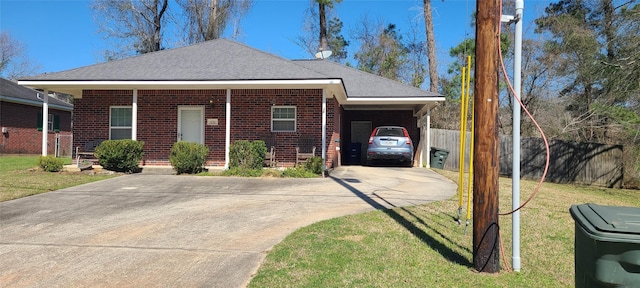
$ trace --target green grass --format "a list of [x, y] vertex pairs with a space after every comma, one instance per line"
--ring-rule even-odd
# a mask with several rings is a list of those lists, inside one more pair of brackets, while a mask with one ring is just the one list
[[[457, 225], [458, 196], [445, 201], [417, 206], [355, 215], [328, 220], [300, 229], [289, 236], [271, 250], [249, 287], [520, 287], [572, 287], [574, 282], [574, 222], [568, 211], [572, 204], [595, 203], [603, 205], [630, 206], [640, 206], [639, 191], [610, 189], [545, 183], [539, 193], [521, 212], [521, 269], [519, 273], [503, 271], [495, 274], [478, 273], [474, 270], [472, 262], [472, 221], [465, 231], [465, 224]], [[511, 265], [511, 216], [504, 216], [499, 219], [504, 250], [508, 263], [501, 257], [500, 261], [503, 268]], [[500, 208], [504, 213], [511, 210], [511, 179], [500, 179]], [[523, 199], [528, 197], [537, 183], [523, 180], [520, 185]], [[438, 170], [442, 174], [456, 182], [457, 173]]]
[[[105, 179], [114, 177], [117, 175], [92, 175], [84, 173], [54, 172], [44, 172], [38, 166], [38, 156], [0, 156], [0, 202], [42, 193], [56, 190]], [[65, 165], [71, 164], [71, 158], [65, 158]]]

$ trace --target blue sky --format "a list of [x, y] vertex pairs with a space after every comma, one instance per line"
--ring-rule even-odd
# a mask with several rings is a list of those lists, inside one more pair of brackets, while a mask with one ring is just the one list
[[[26, 54], [32, 62], [40, 67], [39, 72], [56, 72], [94, 64], [103, 61], [103, 51], [108, 48], [107, 43], [97, 31], [97, 27], [91, 13], [89, 0], [0, 0], [0, 29], [9, 32], [13, 38], [23, 43], [26, 48]], [[254, 0], [253, 9], [241, 20], [242, 34], [237, 40], [250, 46], [289, 59], [311, 58], [304, 50], [295, 44], [293, 39], [302, 34], [304, 11], [309, 5], [309, 0]], [[424, 26], [421, 14], [423, 0], [345, 0], [335, 7], [338, 15], [344, 23], [343, 32], [346, 39], [364, 14], [371, 19], [383, 19], [385, 23], [395, 23], [400, 33], [410, 33], [411, 21], [417, 21], [420, 27]], [[432, 0], [437, 48], [438, 62], [441, 71], [446, 70], [446, 65], [452, 61], [448, 55], [449, 48], [458, 44], [464, 39], [465, 33], [472, 34], [474, 28], [470, 26], [470, 15], [475, 9], [475, 0]], [[549, 1], [525, 1], [525, 26], [548, 5]], [[357, 47], [357, 43], [352, 42], [349, 48], [351, 57]], [[425, 34], [420, 34], [423, 40]]]

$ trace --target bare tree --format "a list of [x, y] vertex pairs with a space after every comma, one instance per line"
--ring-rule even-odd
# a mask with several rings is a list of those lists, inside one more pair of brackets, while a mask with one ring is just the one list
[[16, 79], [20, 77], [35, 74], [39, 68], [35, 65], [32, 62], [25, 54], [26, 49], [22, 43], [12, 37], [8, 32], [0, 31], [0, 75], [5, 78], [12, 79]]
[[163, 27], [166, 22], [166, 18], [168, 7], [168, 0], [137, 0], [127, 1], [95, 0], [92, 4], [92, 9], [97, 23], [101, 32], [105, 33], [108, 38], [113, 38], [122, 41], [123, 46], [118, 49], [120, 51], [112, 51], [114, 57], [118, 58], [133, 53], [142, 54], [163, 49]]
[[[179, 5], [183, 8], [187, 29], [187, 43], [191, 44], [220, 38], [228, 24], [232, 21], [236, 21], [243, 17], [250, 9], [253, 3], [252, 0], [178, 0]], [[237, 34], [234, 30], [234, 35]]]

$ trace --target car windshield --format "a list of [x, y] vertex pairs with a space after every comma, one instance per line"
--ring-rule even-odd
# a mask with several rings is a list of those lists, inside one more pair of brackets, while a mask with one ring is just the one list
[[404, 134], [401, 128], [397, 128], [387, 127], [386, 128], [382, 127], [384, 128], [379, 128], [376, 134], [376, 136], [387, 136], [402, 137], [405, 135]]

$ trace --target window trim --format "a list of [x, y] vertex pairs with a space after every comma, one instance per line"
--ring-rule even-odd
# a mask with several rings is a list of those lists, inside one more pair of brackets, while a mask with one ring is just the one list
[[[292, 105], [285, 105], [283, 106], [271, 106], [270, 125], [271, 123], [271, 132], [296, 132], [297, 130], [297, 107]], [[293, 119], [283, 118], [274, 118], [274, 110], [277, 108], [287, 108], [291, 109], [292, 108], [294, 113], [294, 117]], [[279, 121], [283, 122], [288, 121], [293, 121], [293, 130], [274, 130], [274, 122], [277, 122], [275, 121]]]
[[[116, 109], [121, 108], [130, 108], [132, 113], [133, 113], [133, 107], [131, 106], [110, 106], [109, 109], [109, 139], [112, 140], [112, 130], [115, 129], [119, 130], [123, 130], [127, 129], [132, 131], [130, 132], [133, 133], [133, 123], [131, 123], [131, 126], [112, 126], [112, 117], [113, 109], [116, 108]], [[132, 140], [132, 137], [128, 138]], [[132, 116], [132, 120], [133, 122], [133, 118]]]

